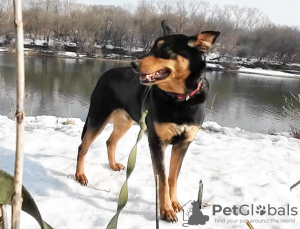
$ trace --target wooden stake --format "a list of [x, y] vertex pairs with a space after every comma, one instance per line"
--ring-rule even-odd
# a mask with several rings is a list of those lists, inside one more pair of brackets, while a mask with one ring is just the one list
[[156, 192], [156, 229], [159, 229], [159, 175], [157, 175], [155, 176]]
[[199, 182], [198, 200], [200, 210], [201, 209], [203, 208], [203, 200], [202, 202], [203, 194], [203, 183], [201, 179]]
[[247, 224], [247, 225], [250, 229], [254, 229], [254, 228], [250, 222], [248, 220], [246, 224]]
[[1, 211], [0, 210], [1, 215], [0, 213], [1, 218], [0, 223], [0, 228], [4, 229], [8, 229], [8, 223], [7, 218], [8, 220], [7, 216], [6, 209], [5, 205], [0, 205]]
[[22, 0], [14, 0], [15, 25], [16, 37], [17, 68], [18, 75], [17, 80], [17, 97], [16, 120], [17, 129], [16, 144], [15, 171], [14, 172], [14, 194], [12, 200], [12, 229], [19, 229], [20, 225], [20, 213], [23, 199], [22, 198], [22, 188], [23, 166], [24, 157], [23, 152], [24, 130], [24, 107], [25, 81], [24, 58], [24, 47], [23, 43], [24, 39], [23, 34], [22, 4]]
[[290, 191], [292, 191], [292, 189], [296, 187], [300, 184], [300, 179], [299, 181], [290, 187]]

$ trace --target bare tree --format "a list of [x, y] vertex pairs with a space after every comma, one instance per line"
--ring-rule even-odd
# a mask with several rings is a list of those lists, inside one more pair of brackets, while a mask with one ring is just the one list
[[0, 3], [0, 35], [3, 35], [13, 31], [13, 12], [12, 1], [8, 0], [1, 0]]
[[138, 26], [138, 33], [139, 39], [141, 43], [146, 50], [150, 48], [154, 40], [160, 33], [160, 22], [158, 18], [157, 12], [153, 1], [149, 1], [143, 0], [144, 1], [140, 1], [137, 7], [135, 15], [134, 26]]
[[[162, 20], [166, 19], [175, 27], [176, 32], [191, 35], [207, 30], [220, 30], [222, 35], [218, 40], [217, 51], [223, 54], [230, 54], [243, 53], [248, 56], [256, 57], [260, 59], [268, 58], [284, 62], [299, 60], [300, 53], [298, 49], [299, 45], [299, 28], [282, 27], [274, 25], [262, 12], [255, 8], [249, 8], [236, 5], [218, 5], [202, 0], [178, 0], [174, 1], [162, 0], [140, 0], [135, 8], [99, 5], [90, 6], [77, 3], [71, 0], [29, 0], [24, 2], [23, 18], [25, 35], [33, 40], [33, 46], [37, 38], [45, 40], [45, 44], [49, 49], [58, 50], [73, 46], [73, 50], [93, 56], [98, 49], [105, 47], [109, 44], [115, 46], [118, 53], [123, 55], [136, 46], [142, 47], [147, 50], [158, 36], [162, 35], [160, 24]], [[12, 9], [10, 0], [0, 0], [0, 35], [6, 36], [8, 41], [13, 41]], [[48, 46], [53, 40], [56, 46]]]

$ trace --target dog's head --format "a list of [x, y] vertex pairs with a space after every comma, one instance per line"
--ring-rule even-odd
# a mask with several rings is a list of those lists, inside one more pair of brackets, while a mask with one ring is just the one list
[[163, 21], [162, 26], [164, 31], [164, 35], [156, 40], [149, 53], [139, 60], [132, 61], [131, 65], [134, 71], [140, 74], [139, 78], [141, 83], [148, 86], [155, 84], [162, 90], [179, 94], [185, 94], [188, 90], [196, 85], [202, 71], [205, 67], [205, 54], [216, 40], [220, 33], [215, 31], [206, 31], [191, 37], [181, 34], [175, 34], [174, 30]]

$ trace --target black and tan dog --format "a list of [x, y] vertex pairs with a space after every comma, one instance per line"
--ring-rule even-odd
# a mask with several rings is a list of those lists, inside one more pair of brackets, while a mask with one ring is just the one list
[[[159, 175], [159, 197], [161, 218], [170, 221], [177, 221], [176, 212], [181, 208], [177, 198], [177, 180], [182, 162], [189, 145], [194, 139], [204, 120], [205, 103], [209, 87], [207, 80], [201, 74], [206, 65], [204, 55], [221, 33], [213, 31], [207, 31], [191, 37], [180, 34], [173, 34], [172, 29], [163, 22], [164, 33], [169, 33], [157, 39], [154, 45], [148, 54], [142, 58], [131, 63], [132, 67], [117, 68], [109, 70], [101, 76], [92, 94], [88, 116], [82, 134], [82, 142], [78, 149], [77, 167], [75, 176], [77, 181], [85, 186], [88, 182], [84, 172], [84, 159], [91, 144], [100, 133], [108, 122], [112, 121], [114, 129], [107, 142], [109, 165], [114, 170], [121, 170], [125, 167], [115, 161], [115, 150], [118, 142], [134, 123], [139, 121], [141, 114], [141, 103], [148, 86], [152, 85], [149, 101], [149, 112], [146, 119], [148, 130], [148, 138], [154, 173]], [[168, 144], [173, 144], [170, 165], [169, 176], [167, 179], [164, 162], [164, 150]]]

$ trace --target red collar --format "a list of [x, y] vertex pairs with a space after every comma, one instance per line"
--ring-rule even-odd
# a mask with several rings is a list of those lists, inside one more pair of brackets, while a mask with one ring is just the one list
[[177, 100], [185, 100], [187, 101], [193, 96], [200, 90], [202, 84], [200, 80], [200, 82], [198, 84], [197, 88], [193, 91], [190, 93], [186, 95], [187, 94], [175, 94], [176, 101]]

